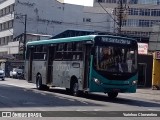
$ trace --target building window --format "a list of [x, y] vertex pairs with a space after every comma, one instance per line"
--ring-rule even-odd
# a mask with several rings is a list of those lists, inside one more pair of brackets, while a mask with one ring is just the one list
[[13, 20], [11, 20], [0, 24], [0, 31], [5, 30], [12, 28], [13, 28]]
[[0, 10], [0, 17], [8, 14], [13, 12], [14, 10], [14, 4], [11, 5], [6, 7]]
[[116, 0], [106, 0], [106, 3], [116, 3]]
[[13, 35], [9, 36], [9, 41], [12, 42], [13, 40]]
[[10, 7], [10, 12], [13, 12], [14, 10], [14, 5], [13, 3]]
[[144, 20], [132, 19], [128, 19], [125, 21], [126, 20], [122, 21], [122, 25], [128, 27], [152, 27], [153, 23], [155, 23], [160, 22], [160, 20]]
[[2, 24], [0, 24], [0, 32], [2, 29]]
[[3, 16], [3, 10], [0, 10], [0, 16]]
[[7, 15], [9, 12], [9, 7], [7, 7], [5, 9]]
[[160, 16], [160, 9], [152, 9], [151, 12], [151, 16]]
[[144, 16], [150, 16], [150, 9], [140, 9], [139, 14], [139, 15]]
[[138, 15], [139, 11], [139, 9], [135, 8], [130, 8], [129, 11], [129, 15]]
[[9, 22], [9, 28], [13, 28], [13, 20], [12, 20], [10, 21]]

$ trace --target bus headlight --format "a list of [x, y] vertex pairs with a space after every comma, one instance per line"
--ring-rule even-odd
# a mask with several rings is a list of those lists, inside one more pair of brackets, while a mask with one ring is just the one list
[[137, 80], [133, 80], [135, 81], [132, 81], [132, 85], [136, 85], [137, 84]]
[[94, 78], [94, 82], [99, 85], [102, 83], [96, 78]]

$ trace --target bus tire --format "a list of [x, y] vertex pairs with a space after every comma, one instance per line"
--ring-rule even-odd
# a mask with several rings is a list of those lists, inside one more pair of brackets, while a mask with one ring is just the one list
[[113, 99], [117, 97], [118, 96], [118, 92], [109, 92], [108, 95], [109, 98]]
[[73, 81], [71, 84], [71, 91], [73, 96], [79, 96], [78, 83], [79, 82]]
[[71, 92], [70, 88], [66, 88], [66, 92], [68, 93], [72, 93]]
[[49, 90], [49, 87], [47, 85], [43, 85], [42, 83], [42, 79], [41, 75], [38, 75], [36, 81], [36, 88], [39, 90]]
[[44, 90], [45, 87], [42, 83], [42, 79], [41, 75], [38, 75], [36, 81], [36, 88], [39, 90]]

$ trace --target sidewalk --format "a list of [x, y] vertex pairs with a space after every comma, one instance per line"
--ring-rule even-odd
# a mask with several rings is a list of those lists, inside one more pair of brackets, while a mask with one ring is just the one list
[[[160, 102], [160, 90], [153, 90], [150, 88], [138, 88], [136, 93], [130, 93], [132, 94], [128, 93], [120, 93], [120, 96], [125, 97], [127, 96], [141, 99], [145, 99], [153, 101]], [[23, 88], [31, 89], [32, 88], [36, 88], [36, 85], [32, 83], [29, 83], [25, 80], [14, 79], [10, 78], [6, 78], [5, 81], [0, 81], [0, 84], [11, 85]]]
[[160, 90], [152, 90], [152, 88], [139, 88], [138, 90], [137, 88], [137, 93], [148, 94], [155, 95], [159, 95], [160, 97]]
[[140, 99], [144, 99], [156, 102], [160, 102], [160, 90], [153, 90], [150, 88], [138, 88], [136, 92], [137, 93], [130, 93], [132, 94], [128, 93], [120, 93], [120, 95], [124, 96], [122, 97], [129, 96], [127, 97], [132, 97]]
[[35, 88], [36, 86], [36, 85], [32, 83], [29, 83], [25, 80], [19, 79], [5, 78], [5, 81], [0, 81], [0, 85], [1, 84], [11, 85], [23, 88]]

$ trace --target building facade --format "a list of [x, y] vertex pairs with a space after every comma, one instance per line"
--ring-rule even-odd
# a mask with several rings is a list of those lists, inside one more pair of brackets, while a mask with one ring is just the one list
[[68, 4], [62, 3], [56, 0], [23, 0], [2, 0], [0, 3], [0, 56], [4, 56], [6, 54], [19, 54], [18, 48], [19, 46], [19, 42], [17, 42], [15, 38], [23, 33], [29, 33], [40, 34], [51, 35], [53, 36], [58, 34], [66, 30], [71, 29], [92, 30], [99, 31], [112, 32], [112, 29], [109, 29], [113, 26], [113, 22], [112, 20], [105, 12], [97, 11], [94, 8], [90, 7], [84, 7], [84, 6]]
[[160, 23], [155, 23], [157, 24], [154, 24], [152, 28], [152, 32], [150, 36], [149, 47], [149, 51], [152, 52], [156, 51], [160, 51]]
[[[122, 33], [135, 35], [138, 36], [149, 36], [152, 31], [152, 25], [157, 22], [160, 22], [160, 0], [122, 0], [123, 4], [123, 13], [124, 13], [122, 17]], [[94, 7], [100, 7], [109, 8], [115, 10], [115, 16], [117, 15], [117, 11], [115, 9], [116, 7], [117, 9], [120, 3], [120, 0], [94, 0]]]

